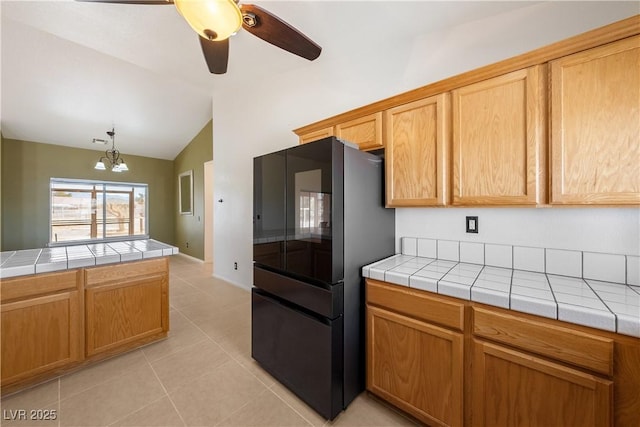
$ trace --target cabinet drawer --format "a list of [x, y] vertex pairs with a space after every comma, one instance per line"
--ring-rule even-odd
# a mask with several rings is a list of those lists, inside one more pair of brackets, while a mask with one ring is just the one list
[[407, 315], [414, 318], [423, 320], [451, 328], [460, 331], [464, 329], [464, 303], [459, 303], [437, 296], [433, 296], [424, 291], [418, 291], [403, 287], [388, 284], [367, 278], [366, 298], [367, 303], [378, 306]]
[[138, 277], [168, 273], [168, 260], [165, 258], [159, 258], [150, 260], [127, 263], [91, 268], [85, 270], [85, 287], [89, 287], [125, 279], [129, 280]]
[[592, 370], [609, 376], [613, 376], [613, 360], [614, 340], [555, 325], [544, 323], [507, 314], [490, 311], [477, 307], [473, 307], [473, 331], [474, 335], [502, 343], [571, 364]]
[[78, 289], [81, 275], [79, 270], [33, 275], [4, 279], [0, 283], [0, 299], [3, 303], [7, 301], [16, 300], [41, 295], [50, 294], [66, 290], [73, 290]]

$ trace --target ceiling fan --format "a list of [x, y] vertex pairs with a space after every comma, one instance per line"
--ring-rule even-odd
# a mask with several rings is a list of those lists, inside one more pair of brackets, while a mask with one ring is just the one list
[[210, 72], [214, 74], [224, 74], [227, 70], [229, 50], [229, 38], [242, 27], [254, 35], [282, 49], [311, 61], [317, 58], [321, 52], [321, 47], [303, 34], [276, 16], [257, 5], [247, 4], [238, 4], [239, 0], [75, 0], [81, 2], [111, 3], [148, 5], [161, 5], [174, 4], [181, 15], [198, 34], [204, 57]]

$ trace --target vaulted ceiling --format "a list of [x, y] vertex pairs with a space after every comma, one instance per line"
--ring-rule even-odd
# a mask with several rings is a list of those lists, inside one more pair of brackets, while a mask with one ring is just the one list
[[[528, 6], [535, 2], [505, 1], [501, 2], [465, 1], [434, 2], [430, 1], [258, 1], [254, 2], [285, 20], [322, 46], [323, 52], [316, 61], [310, 62], [272, 46], [242, 30], [230, 40], [230, 58], [227, 75], [213, 75], [208, 72], [196, 35], [172, 5], [155, 6], [85, 3], [67, 0], [47, 1], [18, 1], [2, 0], [1, 7], [2, 42], [1, 130], [3, 137], [98, 150], [105, 149], [91, 144], [92, 138], [107, 138], [105, 132], [115, 125], [117, 148], [126, 153], [172, 160], [212, 117], [212, 102], [229, 104], [229, 108], [242, 108], [242, 102], [252, 102], [251, 86], [272, 75], [315, 66], [318, 62], [331, 61], [344, 64], [343, 72], [347, 72], [354, 53], [361, 49], [372, 50], [377, 46], [393, 46], [393, 40], [403, 43], [422, 34]], [[387, 52], [382, 48], [379, 53], [383, 62]], [[229, 99], [229, 93], [234, 93], [235, 99]]]

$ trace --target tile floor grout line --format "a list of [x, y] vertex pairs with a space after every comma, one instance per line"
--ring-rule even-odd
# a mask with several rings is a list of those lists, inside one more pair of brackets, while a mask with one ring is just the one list
[[[274, 382], [271, 387], [267, 387], [267, 390], [271, 392], [273, 394], [286, 405], [303, 419], [312, 427], [315, 425], [302, 414], [296, 410], [296, 409], [280, 396], [277, 392], [273, 390], [273, 387], [278, 383]], [[323, 426], [327, 425], [328, 421], [324, 421]]]
[[144, 357], [152, 371], [157, 380], [160, 384], [165, 393], [165, 395], [169, 400], [174, 409], [178, 415], [183, 425], [183, 427], [187, 427], [187, 424], [182, 416], [182, 415], [178, 409], [161, 379], [159, 377], [151, 362], [149, 360], [146, 354], [142, 352]]

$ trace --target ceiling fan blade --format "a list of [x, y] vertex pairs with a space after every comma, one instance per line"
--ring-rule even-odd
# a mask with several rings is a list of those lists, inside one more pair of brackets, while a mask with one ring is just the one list
[[209, 69], [212, 74], [225, 74], [227, 70], [229, 50], [229, 39], [226, 39], [218, 41], [213, 41], [203, 37], [199, 36], [200, 42], [205, 60]]
[[127, 4], [153, 5], [173, 4], [173, 0], [76, 0], [74, 1], [83, 2], [108, 3]]
[[243, 28], [258, 37], [272, 44], [289, 52], [309, 60], [314, 60], [320, 55], [322, 48], [299, 31], [282, 20], [259, 6], [248, 4], [242, 4], [240, 7], [243, 14]]

